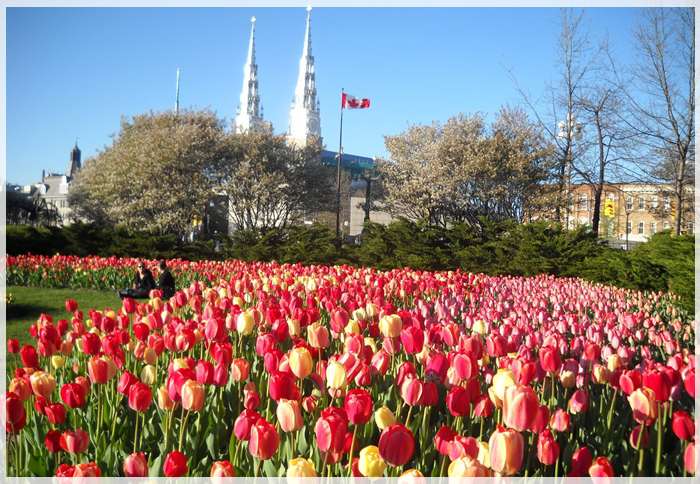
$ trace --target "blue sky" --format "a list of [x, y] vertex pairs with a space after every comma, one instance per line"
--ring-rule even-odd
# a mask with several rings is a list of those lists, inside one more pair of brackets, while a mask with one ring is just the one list
[[[76, 137], [84, 160], [111, 143], [110, 134], [118, 132], [121, 116], [174, 109], [176, 72], [180, 68], [180, 107], [208, 107], [230, 120], [234, 117], [242, 86], [252, 16], [256, 17], [256, 50], [260, 94], [266, 120], [272, 122], [277, 132], [286, 131], [302, 50], [307, 10], [302, 6], [290, 8], [237, 7], [229, 8], [7, 8], [6, 13], [6, 177], [9, 182], [23, 184], [40, 182], [41, 171], [65, 173]], [[311, 32], [323, 139], [327, 149], [338, 151], [341, 88], [354, 96], [371, 98], [370, 109], [345, 112], [343, 123], [344, 152], [366, 156], [386, 156], [383, 135], [399, 134], [411, 124], [425, 124], [435, 120], [443, 122], [460, 112], [496, 112], [501, 105], [521, 101], [504, 66], [512, 67], [520, 83], [538, 95], [546, 83], [557, 79], [556, 37], [559, 33], [558, 8], [348, 8], [314, 7], [311, 13]], [[587, 8], [594, 41], [607, 27], [622, 59], [629, 59], [629, 30], [637, 18], [633, 8]]]

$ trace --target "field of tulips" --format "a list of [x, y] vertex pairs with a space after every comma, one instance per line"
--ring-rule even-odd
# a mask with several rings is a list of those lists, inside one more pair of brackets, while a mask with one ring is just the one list
[[[126, 299], [116, 308], [82, 308], [79, 299], [65, 301], [73, 320], [56, 320], [44, 313], [30, 330], [35, 346], [7, 340], [12, 359], [1, 417], [8, 433], [7, 475], [18, 476], [339, 476], [628, 476], [683, 476], [695, 474], [695, 320], [674, 306], [674, 295], [646, 294], [588, 283], [579, 279], [494, 277], [456, 272], [435, 273], [255, 263], [170, 261], [181, 290], [167, 302], [154, 290], [148, 303]], [[130, 286], [134, 260], [58, 257], [7, 257], [7, 284], [111, 288]]]

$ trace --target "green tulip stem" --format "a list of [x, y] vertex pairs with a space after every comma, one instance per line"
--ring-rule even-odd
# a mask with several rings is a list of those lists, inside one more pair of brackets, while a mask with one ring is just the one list
[[137, 411], [136, 413], [135, 428], [134, 447], [134, 453], [136, 453], [138, 448], [138, 444], [137, 446], [138, 440], [138, 426], [139, 414]]
[[255, 473], [254, 476], [254, 484], [255, 484], [256, 481], [259, 473], [262, 466], [263, 459], [258, 459], [258, 464], [256, 467]]
[[644, 430], [645, 430], [645, 424], [641, 424], [641, 427], [639, 435], [637, 441], [637, 447], [639, 454], [638, 469], [638, 471], [640, 474], [643, 468], [644, 450], [641, 446], [642, 439]]
[[610, 406], [607, 419], [607, 428], [609, 432], [612, 423], [613, 411], [614, 411], [615, 403], [618, 392], [617, 388], [613, 395], [612, 402]]
[[329, 451], [326, 451], [324, 459], [322, 466], [322, 470], [321, 477], [324, 477], [325, 475], [328, 457], [330, 453]]
[[294, 458], [294, 434], [295, 432], [294, 431], [289, 433], [290, 441], [290, 463]]
[[440, 481], [442, 481], [442, 476], [443, 478], [445, 468], [447, 455], [443, 455], [443, 457], [440, 472]]
[[[184, 436], [184, 432], [186, 425], [186, 423], [190, 413], [190, 410], [188, 409], [184, 419], [181, 423], [179, 442], [178, 450], [182, 453], [182, 445]], [[183, 407], [183, 413], [184, 411], [184, 405]]]
[[559, 462], [560, 458], [558, 456], [555, 463], [555, 479], [558, 479], [558, 472]]
[[550, 412], [554, 407], [554, 403], [555, 387], [555, 383], [554, 379], [555, 377], [553, 372], [551, 375], [551, 383], [552, 383], [550, 395]]
[[15, 472], [15, 476], [19, 478], [19, 446], [20, 444], [17, 432], [16, 432], [14, 423], [12, 423], [12, 433], [14, 437], [15, 443], [14, 462]]
[[349, 461], [348, 470], [348, 477], [352, 477], [352, 463], [354, 448], [355, 441], [357, 433], [358, 428], [358, 424], [355, 424], [352, 438], [350, 450], [349, 454], [349, 458], [348, 463]]
[[480, 443], [482, 440], [483, 432], [485, 417], [481, 417], [480, 419], [481, 421], [480, 426], [479, 439]]
[[166, 410], [164, 413], [164, 417], [166, 420], [165, 443], [164, 452], [166, 454], [170, 452], [168, 452], [170, 440], [170, 428], [172, 420], [172, 412]]
[[234, 466], [235, 467], [237, 463], [237, 461], [239, 450], [243, 441], [239, 440], [236, 446], [236, 449], [234, 455], [234, 459], [232, 463]]
[[[683, 455], [685, 460], [685, 455], [687, 451], [688, 444], [688, 440], [684, 440], [683, 451]], [[687, 477], [687, 469], [684, 462], [683, 469], [683, 476], [684, 478]]]
[[406, 419], [405, 425], [408, 426], [411, 415], [413, 409], [413, 405], [411, 405], [410, 404], [409, 409]]
[[[660, 473], [663, 438], [663, 424], [665, 420], [665, 416], [666, 412], [665, 409], [661, 410], [661, 403], [658, 403], [659, 407], [659, 410], [656, 423], [657, 429], [657, 442], [656, 451], [655, 474], [658, 476]], [[662, 410], [664, 414], [664, 421], [662, 421], [661, 416]]]

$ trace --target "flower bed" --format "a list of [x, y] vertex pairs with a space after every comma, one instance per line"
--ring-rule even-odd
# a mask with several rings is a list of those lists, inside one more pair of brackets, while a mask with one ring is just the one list
[[[156, 290], [147, 304], [127, 299], [116, 309], [79, 308], [74, 300], [65, 301], [73, 320], [54, 321], [46, 314], [31, 329], [37, 348], [8, 340], [8, 351], [15, 354], [2, 414], [9, 436], [8, 475], [108, 476], [317, 476], [469, 476], [514, 475], [542, 476], [681, 475], [694, 472], [694, 401], [695, 389], [694, 320], [674, 307], [670, 295], [648, 294], [591, 284], [578, 279], [494, 277], [456, 272], [434, 273], [400, 270], [383, 273], [368, 269], [233, 262], [169, 262], [183, 290], [164, 303]], [[134, 260], [24, 257], [8, 257], [7, 284], [57, 284], [111, 288], [130, 285]]]

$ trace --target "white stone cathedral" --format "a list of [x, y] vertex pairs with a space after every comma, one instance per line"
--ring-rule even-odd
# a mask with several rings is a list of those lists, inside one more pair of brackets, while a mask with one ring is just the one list
[[[315, 83], [314, 60], [311, 46], [310, 7], [307, 7], [307, 14], [306, 29], [297, 84], [291, 106], [287, 137], [287, 142], [299, 146], [306, 145], [308, 136], [316, 136], [321, 137], [320, 114], [320, 104], [317, 98]], [[258, 91], [257, 65], [255, 58], [255, 17], [253, 17], [247, 60], [244, 69], [244, 77], [243, 86], [236, 118], [236, 128], [244, 131], [257, 129], [263, 120], [263, 110]]]

